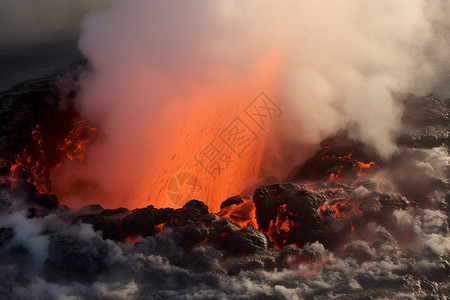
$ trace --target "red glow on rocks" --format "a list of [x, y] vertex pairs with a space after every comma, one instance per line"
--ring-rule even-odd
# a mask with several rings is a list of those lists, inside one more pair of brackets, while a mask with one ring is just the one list
[[[286, 216], [290, 212], [286, 208], [286, 204], [282, 204], [277, 209], [277, 215], [276, 219], [271, 221], [268, 228], [263, 232], [268, 236], [270, 241], [274, 244], [274, 249], [279, 249], [287, 244], [285, 236], [287, 232], [294, 228], [300, 226], [295, 223]], [[277, 242], [281, 237], [282, 242]]]
[[136, 237], [134, 236], [127, 236], [125, 239], [125, 243], [134, 245], [135, 244], [141, 241]]
[[9, 179], [14, 183], [17, 179], [24, 180], [34, 185], [39, 193], [50, 193], [52, 190], [51, 184], [49, 180], [49, 173], [45, 165], [45, 155], [42, 136], [40, 126], [36, 125], [35, 129], [31, 133], [32, 143], [28, 144], [24, 149], [15, 156], [15, 160], [13, 164], [11, 164], [10, 170], [11, 176]]
[[163, 231], [163, 230], [166, 225], [166, 223], [162, 223], [157, 225], [153, 228], [155, 228], [155, 232], [159, 232], [158, 233]]
[[252, 199], [248, 198], [243, 198], [243, 203], [237, 204], [233, 204], [229, 206], [222, 208], [218, 214], [219, 216], [230, 219], [234, 223], [242, 227], [250, 226], [256, 228], [257, 228], [257, 225], [255, 211], [255, 207]]
[[65, 138], [64, 143], [60, 148], [64, 155], [66, 157], [70, 160], [76, 159], [82, 162], [87, 148], [90, 144], [94, 143], [97, 137], [97, 133], [98, 129], [88, 124], [84, 121], [79, 121], [74, 124], [74, 128], [70, 131], [67, 137]]

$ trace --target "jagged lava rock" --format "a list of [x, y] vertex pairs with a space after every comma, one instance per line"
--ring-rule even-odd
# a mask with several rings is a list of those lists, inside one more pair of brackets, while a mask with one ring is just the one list
[[[304, 186], [300, 186], [292, 183], [282, 183], [273, 185], [260, 187], [255, 192], [253, 198], [256, 208], [256, 217], [259, 228], [266, 232], [271, 224], [277, 221], [277, 217], [282, 220], [288, 220], [292, 225], [287, 232], [282, 235], [274, 237], [276, 244], [290, 244], [294, 243], [299, 246], [317, 241], [321, 242], [328, 247], [332, 247], [336, 243], [338, 233], [336, 229], [347, 231], [347, 228], [342, 229], [342, 226], [335, 226], [338, 220], [330, 216], [319, 216], [319, 206], [328, 199], [324, 193], [313, 192], [309, 190]], [[285, 206], [285, 212], [279, 215], [281, 205]]]
[[252, 227], [244, 227], [239, 230], [231, 232], [231, 233], [227, 239], [227, 248], [231, 251], [237, 253], [243, 253], [247, 254], [254, 253], [258, 251], [266, 250], [268, 246], [268, 242], [267, 238], [264, 234]]

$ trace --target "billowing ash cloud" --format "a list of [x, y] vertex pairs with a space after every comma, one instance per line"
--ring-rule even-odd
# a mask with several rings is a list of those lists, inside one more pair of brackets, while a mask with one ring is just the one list
[[[224, 128], [230, 120], [260, 92], [264, 91], [284, 109], [283, 124], [274, 124], [284, 135], [277, 135], [277, 144], [289, 143], [293, 140], [312, 145], [342, 128], [351, 128], [350, 134], [375, 148], [385, 158], [397, 151], [394, 140], [399, 130], [402, 105], [393, 97], [393, 92], [430, 89], [436, 80], [431, 63], [446, 56], [439, 49], [443, 34], [435, 28], [444, 24], [441, 12], [445, 4], [422, 1], [347, 1], [336, 3], [328, 1], [285, 1], [281, 4], [270, 1], [192, 1], [187, 3], [132, 0], [124, 2], [112, 2], [107, 10], [90, 13], [83, 22], [79, 48], [95, 70], [85, 78], [79, 104], [88, 120], [101, 125], [106, 140], [91, 149], [86, 157], [87, 166], [76, 169], [84, 179], [98, 182], [102, 192], [121, 199], [111, 203], [124, 205], [126, 198], [138, 199], [135, 206], [145, 206], [147, 190], [141, 186], [150, 182], [161, 189], [176, 172], [192, 172], [193, 166], [181, 165], [198, 152]], [[279, 166], [283, 156], [273, 146], [270, 138], [259, 140], [258, 148], [266, 148], [266, 153], [255, 153], [254, 157], [263, 158], [266, 166]], [[229, 170], [230, 176], [252, 184], [263, 176], [257, 167], [246, 173]], [[170, 170], [170, 175], [151, 175], [151, 168]], [[154, 204], [159, 195], [148, 195]], [[64, 186], [56, 175], [55, 185]], [[74, 173], [74, 168], [67, 167], [69, 173]], [[164, 177], [163, 183], [155, 182]], [[130, 196], [133, 190], [140, 190]]]

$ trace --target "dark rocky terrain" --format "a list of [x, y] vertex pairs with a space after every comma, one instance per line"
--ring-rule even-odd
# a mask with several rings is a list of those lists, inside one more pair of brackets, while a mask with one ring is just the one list
[[450, 116], [449, 112], [450, 100], [431, 95], [420, 97], [410, 94], [398, 96], [404, 104], [403, 128], [398, 137], [399, 152], [388, 160], [383, 160], [370, 148], [347, 137], [344, 130], [322, 142], [316, 154], [300, 166], [294, 167], [286, 182], [263, 186], [256, 189], [251, 199], [236, 196], [221, 200], [221, 212], [212, 213], [202, 201], [192, 200], [179, 209], [149, 207], [131, 210], [123, 208], [105, 209], [99, 205], [89, 205], [76, 211], [60, 204], [56, 195], [52, 194], [49, 171], [62, 160], [61, 145], [80, 117], [73, 100], [78, 90], [73, 84], [86, 65], [81, 62], [50, 78], [26, 82], [0, 94], [0, 299], [56, 299], [73, 296], [77, 299], [175, 298], [188, 299], [329, 299], [447, 299], [450, 294], [449, 177], [448, 153]]

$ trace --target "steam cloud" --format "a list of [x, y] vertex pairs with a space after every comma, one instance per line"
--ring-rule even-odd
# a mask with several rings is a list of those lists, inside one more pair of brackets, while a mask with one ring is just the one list
[[[165, 134], [173, 138], [181, 127], [189, 125], [185, 115], [208, 103], [215, 107], [233, 107], [230, 111], [233, 115], [246, 100], [263, 90], [284, 107], [289, 123], [295, 123], [294, 137], [304, 143], [314, 144], [341, 128], [352, 127], [351, 134], [373, 147], [386, 158], [398, 151], [393, 139], [400, 128], [402, 108], [391, 93], [423, 85], [424, 89], [433, 85], [434, 78], [429, 57], [432, 42], [437, 38], [434, 25], [441, 20], [440, 5], [417, 0], [401, 1], [285, 1], [277, 3], [266, 1], [192, 1], [188, 2], [130, 0], [112, 3], [108, 10], [90, 13], [83, 22], [80, 48], [94, 69], [81, 80], [82, 94], [78, 102], [85, 117], [101, 127], [104, 138], [87, 152], [85, 167], [68, 162], [64, 170], [71, 172], [78, 168], [84, 179], [97, 182], [105, 192], [132, 196], [131, 191], [141, 184], [149, 166], [157, 167], [163, 152], [171, 150]], [[367, 185], [391, 185], [392, 190], [412, 198], [419, 205], [391, 211], [386, 226], [371, 221], [361, 229], [365, 236], [342, 242], [341, 248], [332, 253], [318, 242], [306, 244], [303, 248], [324, 259], [319, 264], [307, 263], [288, 269], [266, 271], [262, 265], [279, 253], [271, 248], [243, 258], [233, 256], [206, 243], [198, 243], [191, 247], [181, 247], [177, 240], [177, 232], [169, 228], [157, 235], [144, 238], [136, 245], [106, 239], [90, 225], [73, 221], [80, 212], [61, 213], [56, 210], [41, 217], [28, 218], [21, 199], [11, 199], [5, 188], [0, 194], [0, 298], [81, 299], [85, 298], [122, 299], [152, 297], [156, 299], [266, 299], [343, 298], [353, 293], [360, 297], [388, 297], [392, 299], [415, 299], [432, 295], [438, 297], [448, 292], [450, 241], [448, 225], [448, 149], [443, 146], [431, 149], [403, 149]], [[369, 190], [361, 185], [351, 197], [363, 199]], [[237, 275], [226, 274], [234, 268], [240, 269]], [[438, 60], [446, 56], [439, 51]], [[372, 259], [360, 259], [366, 255]]]
[[[227, 108], [243, 106], [263, 89], [286, 110], [285, 123], [295, 124], [287, 137], [305, 144], [314, 144], [342, 128], [351, 128], [350, 134], [376, 149], [385, 159], [396, 151], [394, 140], [400, 128], [401, 106], [392, 93], [419, 89], [428, 91], [435, 81], [429, 53], [442, 53], [431, 47], [434, 40], [440, 40], [435, 27], [442, 18], [440, 12], [444, 5], [437, 2], [433, 4], [422, 0], [406, 1], [347, 1], [336, 3], [328, 1], [285, 1], [281, 4], [270, 1], [192, 1], [187, 3], [132, 0], [125, 2], [112, 2], [107, 10], [90, 13], [83, 21], [79, 47], [95, 70], [82, 82], [83, 94], [79, 102], [85, 116], [94, 123], [100, 124], [106, 139], [103, 143], [92, 148], [86, 157], [87, 166], [81, 167], [82, 178], [97, 182], [103, 191], [110, 192], [109, 199], [118, 194], [123, 199], [140, 197], [130, 192], [138, 189], [137, 185], [152, 181], [146, 174], [165, 160], [160, 153], [170, 151], [170, 141], [188, 134], [203, 136], [205, 130], [215, 133], [220, 130], [205, 124], [189, 133], [179, 131], [195, 119], [203, 118], [207, 114], [219, 116], [221, 110], [232, 115], [236, 112]], [[264, 141], [257, 146], [270, 149], [265, 158], [266, 166], [280, 161], [280, 155], [271, 150], [269, 141]], [[186, 142], [180, 142], [176, 148], [186, 148]], [[125, 205], [124, 199], [114, 204]], [[207, 107], [196, 111], [192, 107]], [[53, 180], [58, 188], [58, 177]]]

